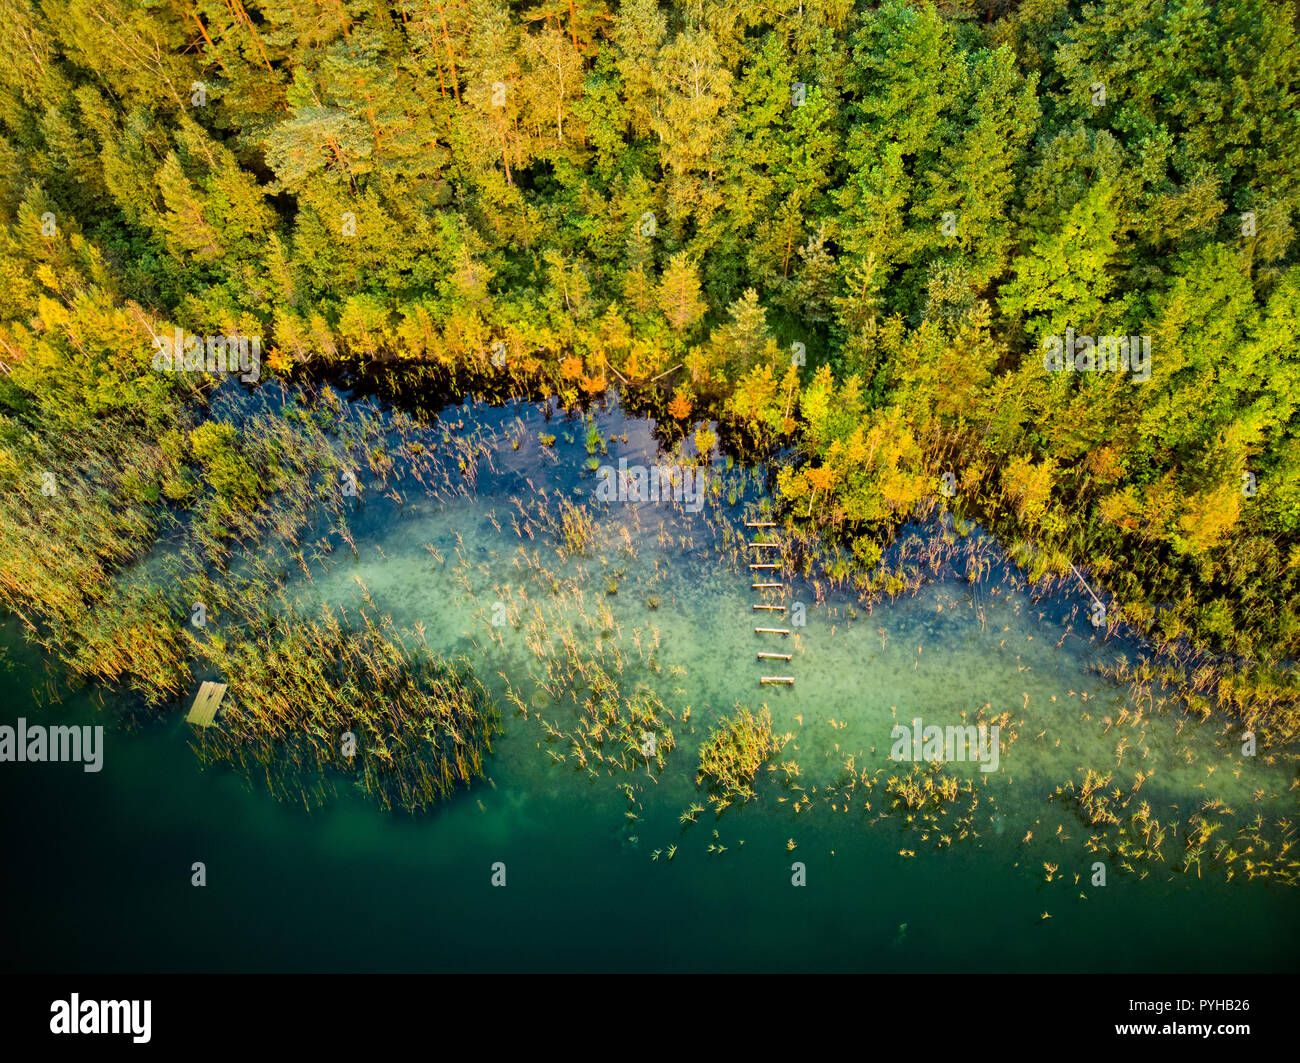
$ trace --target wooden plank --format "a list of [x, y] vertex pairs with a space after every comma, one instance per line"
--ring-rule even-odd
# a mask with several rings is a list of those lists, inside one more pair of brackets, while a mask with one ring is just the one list
[[755, 633], [774, 633], [784, 635], [789, 635], [789, 629], [755, 627]]
[[750, 522], [748, 521], [744, 523], [746, 527], [755, 528], [764, 528], [777, 526], [775, 522], [765, 521], [756, 521]]
[[751, 585], [751, 589], [783, 589], [785, 585], [779, 582], [766, 582], [764, 583], [755, 583]]
[[779, 549], [781, 545], [780, 543], [770, 542], [759, 542], [748, 544], [748, 548], [774, 548]]
[[758, 652], [756, 656], [758, 660], [779, 660], [790, 661], [792, 658], [792, 654], [787, 654], [764, 652]]
[[756, 611], [760, 610], [785, 612], [786, 607], [782, 605], [753, 604], [751, 609]]
[[793, 685], [794, 681], [794, 677], [772, 676], [761, 677], [760, 685], [776, 684], [789, 685]]
[[783, 566], [779, 563], [771, 563], [755, 564], [751, 563], [748, 567], [752, 570], [770, 570], [779, 569]]
[[204, 727], [213, 725], [216, 714], [227, 690], [227, 685], [213, 682], [204, 682], [201, 686], [190, 711], [187, 717], [188, 722]]

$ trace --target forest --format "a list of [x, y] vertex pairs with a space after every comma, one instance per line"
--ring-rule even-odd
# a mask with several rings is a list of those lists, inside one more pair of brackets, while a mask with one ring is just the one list
[[[244, 536], [307, 464], [270, 434], [204, 419], [213, 377], [155, 370], [163, 336], [251, 337], [264, 383], [343, 371], [479, 394], [557, 394], [573, 408], [618, 390], [679, 438], [710, 421], [734, 453], [774, 461], [782, 520], [871, 570], [899, 528], [933, 500], [992, 529], [1034, 578], [1084, 575], [1107, 595], [1111, 617], [1215, 666], [1194, 685], [1231, 710], [1260, 702], [1279, 736], [1300, 734], [1300, 694], [1291, 665], [1300, 647], [1300, 273], [1294, 227], [1300, 203], [1300, 55], [1295, 7], [1277, 0], [952, 0], [948, 2], [561, 0], [0, 0], [0, 599], [80, 673], [150, 691], [178, 691], [185, 614], [150, 591], [112, 581], [184, 514], [216, 544]], [[367, 639], [323, 625], [301, 641], [350, 646]], [[403, 647], [383, 681], [398, 687], [411, 650]]]

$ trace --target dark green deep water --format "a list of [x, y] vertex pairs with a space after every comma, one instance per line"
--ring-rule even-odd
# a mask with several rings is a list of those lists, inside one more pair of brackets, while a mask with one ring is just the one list
[[[426, 815], [386, 814], [350, 794], [315, 812], [278, 803], [227, 768], [200, 764], [180, 707], [161, 721], [126, 728], [114, 699], [77, 693], [50, 707], [32, 696], [53, 682], [14, 622], [0, 628], [0, 723], [100, 723], [106, 727], [104, 771], [93, 775], [72, 764], [0, 764], [4, 969], [13, 971], [804, 970], [967, 971], [1271, 971], [1300, 969], [1300, 893], [1282, 886], [1157, 870], [1144, 879], [1112, 869], [1106, 887], [1091, 887], [1085, 828], [1046, 796], [1085, 766], [1116, 768], [1115, 736], [1096, 721], [1124, 705], [1124, 692], [1087, 670], [1102, 650], [1080, 636], [1061, 640], [1063, 601], [1043, 620], [1022, 590], [941, 582], [847, 623], [844, 597], [810, 610], [791, 690], [758, 692], [747, 575], [725, 565], [703, 533], [688, 550], [657, 540], [659, 516], [642, 508], [631, 528], [639, 556], [622, 559], [621, 593], [607, 600], [626, 638], [652, 624], [660, 630], [663, 700], [693, 709], [658, 785], [645, 776], [593, 781], [545, 757], [537, 724], [508, 714], [485, 781]], [[492, 644], [476, 611], [495, 598], [518, 541], [502, 516], [524, 477], [590, 493], [582, 428], [519, 407], [526, 432], [569, 432], [554, 463], [530, 443], [516, 452], [504, 443], [476, 501], [371, 504], [357, 520], [359, 553], [301, 590], [306, 599], [355, 604], [358, 574], [401, 628], [424, 622], [435, 651], [469, 654], [489, 686], [535, 663], [517, 631]], [[983, 787], [979, 835], [938, 850], [892, 818], [872, 825], [860, 808], [793, 812], [773, 777], [759, 779], [759, 800], [683, 830], [677, 817], [693, 799], [697, 746], [710, 724], [739, 700], [769, 703], [778, 732], [792, 732], [807, 786], [833, 780], [843, 753], [859, 753], [858, 767], [886, 765], [893, 714], [944, 722], [985, 703], [1015, 712], [1019, 734]], [[1294, 767], [1242, 761], [1222, 719], [1183, 729], [1167, 716], [1146, 722], [1143, 765], [1156, 770], [1143, 792], [1164, 817], [1216, 795], [1243, 813], [1295, 814]], [[606, 436], [628, 434], [600, 461], [643, 460], [655, 450], [646, 424], [610, 411], [600, 417]], [[572, 571], [590, 586], [588, 612], [604, 599], [605, 569], [597, 558]], [[621, 507], [602, 523], [608, 555], [635, 507]], [[457, 531], [470, 564], [473, 600], [454, 579]], [[636, 782], [641, 819], [629, 823], [621, 781]], [[206, 863], [207, 887], [190, 886], [192, 862]], [[791, 886], [793, 860], [807, 865], [807, 887]], [[495, 861], [507, 864], [507, 887], [490, 885]], [[504, 428], [506, 414], [483, 411], [489, 429]], [[440, 544], [446, 565], [432, 565], [426, 543]], [[1139, 753], [1130, 752], [1118, 771], [1128, 781]], [[663, 601], [653, 614], [644, 605], [650, 587]], [[1042, 862], [1058, 863], [1061, 873], [1046, 883]], [[715, 828], [727, 852], [707, 853]], [[650, 857], [677, 843], [675, 860]]]

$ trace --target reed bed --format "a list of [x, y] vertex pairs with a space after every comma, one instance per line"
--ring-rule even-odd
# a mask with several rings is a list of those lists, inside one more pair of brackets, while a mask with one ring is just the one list
[[1052, 798], [1072, 809], [1084, 825], [1093, 830], [1086, 843], [1087, 851], [1104, 857], [1114, 868], [1143, 877], [1162, 866], [1171, 874], [1219, 874], [1229, 881], [1238, 876], [1248, 880], [1265, 879], [1289, 886], [1300, 884], [1300, 853], [1296, 852], [1296, 825], [1288, 816], [1267, 816], [1260, 811], [1248, 822], [1240, 822], [1235, 811], [1218, 798], [1202, 798], [1200, 806], [1183, 820], [1171, 815], [1162, 821], [1154, 814], [1151, 802], [1138, 796], [1146, 777], [1139, 771], [1131, 788], [1116, 785], [1112, 774], [1086, 769], [1082, 778], [1057, 787]]
[[201, 730], [195, 744], [203, 759], [229, 762], [251, 778], [263, 776], [274, 794], [312, 807], [325, 802], [335, 777], [345, 777], [384, 809], [424, 810], [481, 776], [493, 736], [500, 731], [498, 712], [466, 661], [444, 663], [434, 658], [422, 641], [410, 645], [394, 628], [390, 619], [366, 607], [356, 623], [325, 607], [317, 617], [303, 616], [286, 604], [280, 611], [264, 611], [244, 618], [239, 639], [197, 639], [203, 663], [232, 682], [217, 728]]
[[732, 804], [745, 803], [755, 798], [754, 784], [759, 771], [768, 760], [779, 752], [787, 739], [774, 736], [770, 711], [765, 704], [756, 714], [748, 707], [738, 705], [733, 713], [719, 721], [700, 748], [696, 785], [708, 787], [707, 799], [719, 817]]
[[[201, 666], [228, 679], [231, 687], [218, 729], [202, 732], [196, 741], [204, 759], [228, 761], [249, 776], [264, 776], [273, 793], [314, 808], [333, 794], [336, 779], [345, 778], [385, 809], [424, 810], [482, 775], [492, 736], [500, 731], [499, 712], [467, 661], [442, 662], [430, 652], [419, 629], [409, 644], [366, 593], [357, 622], [324, 608], [318, 617], [306, 616], [283, 592], [291, 563], [309, 580], [344, 544], [357, 553], [347, 517], [372, 497], [404, 502], [397, 485], [413, 480], [441, 500], [467, 496], [473, 491], [475, 457], [485, 445], [478, 439], [454, 440], [446, 430], [440, 454], [419, 439], [428, 432], [407, 417], [387, 417], [363, 404], [348, 405], [327, 387], [319, 393], [277, 396], [259, 408], [240, 407], [239, 435], [250, 441], [245, 459], [265, 489], [254, 505], [221, 508], [222, 521], [196, 520], [194, 539], [184, 554], [186, 594], [206, 603], [216, 622], [199, 633], [188, 631]], [[206, 486], [217, 492], [222, 478], [208, 477]]]
[[[177, 704], [198, 671], [225, 678], [231, 687], [217, 725], [195, 739], [204, 759], [230, 762], [250, 776], [264, 776], [274, 792], [312, 807], [328, 797], [336, 779], [348, 778], [385, 808], [423, 809], [479, 776], [500, 717], [466, 662], [440, 663], [422, 642], [409, 645], [369, 601], [357, 624], [337, 615], [303, 616], [279, 593], [294, 566], [309, 580], [345, 543], [355, 548], [346, 518], [367, 499], [393, 492], [399, 479], [427, 485], [431, 495], [447, 499], [469, 495], [486, 440], [445, 435], [438, 455], [412, 437], [428, 434], [408, 418], [384, 416], [362, 403], [347, 404], [332, 390], [289, 392], [272, 385], [250, 398], [232, 386], [213, 389], [208, 381], [189, 401], [152, 411], [162, 421], [143, 427], [130, 417], [89, 422], [72, 442], [29, 432], [0, 507], [0, 603], [23, 619], [32, 635], [77, 676], [136, 693], [147, 707]], [[208, 614], [202, 627], [188, 625], [195, 602]], [[136, 572], [130, 568], [160, 544], [158, 558]], [[356, 740], [350, 755], [343, 753], [345, 734]]]
[[[164, 704], [183, 690], [186, 666], [177, 617], [167, 615], [158, 592], [126, 586], [114, 577], [145, 556], [159, 534], [174, 523], [161, 493], [177, 460], [154, 426], [147, 428], [127, 415], [107, 417], [83, 425], [75, 435], [32, 431], [0, 415], [0, 474], [5, 482], [0, 495], [0, 605], [20, 618], [32, 639], [79, 678], [119, 685], [135, 692], [153, 706]], [[183, 424], [183, 414], [179, 407], [167, 407], [166, 415]]]

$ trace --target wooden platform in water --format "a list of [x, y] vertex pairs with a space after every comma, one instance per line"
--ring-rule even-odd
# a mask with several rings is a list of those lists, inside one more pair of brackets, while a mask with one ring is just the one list
[[205, 727], [210, 726], [214, 723], [216, 714], [227, 690], [227, 685], [213, 682], [203, 682], [187, 717], [187, 722]]

